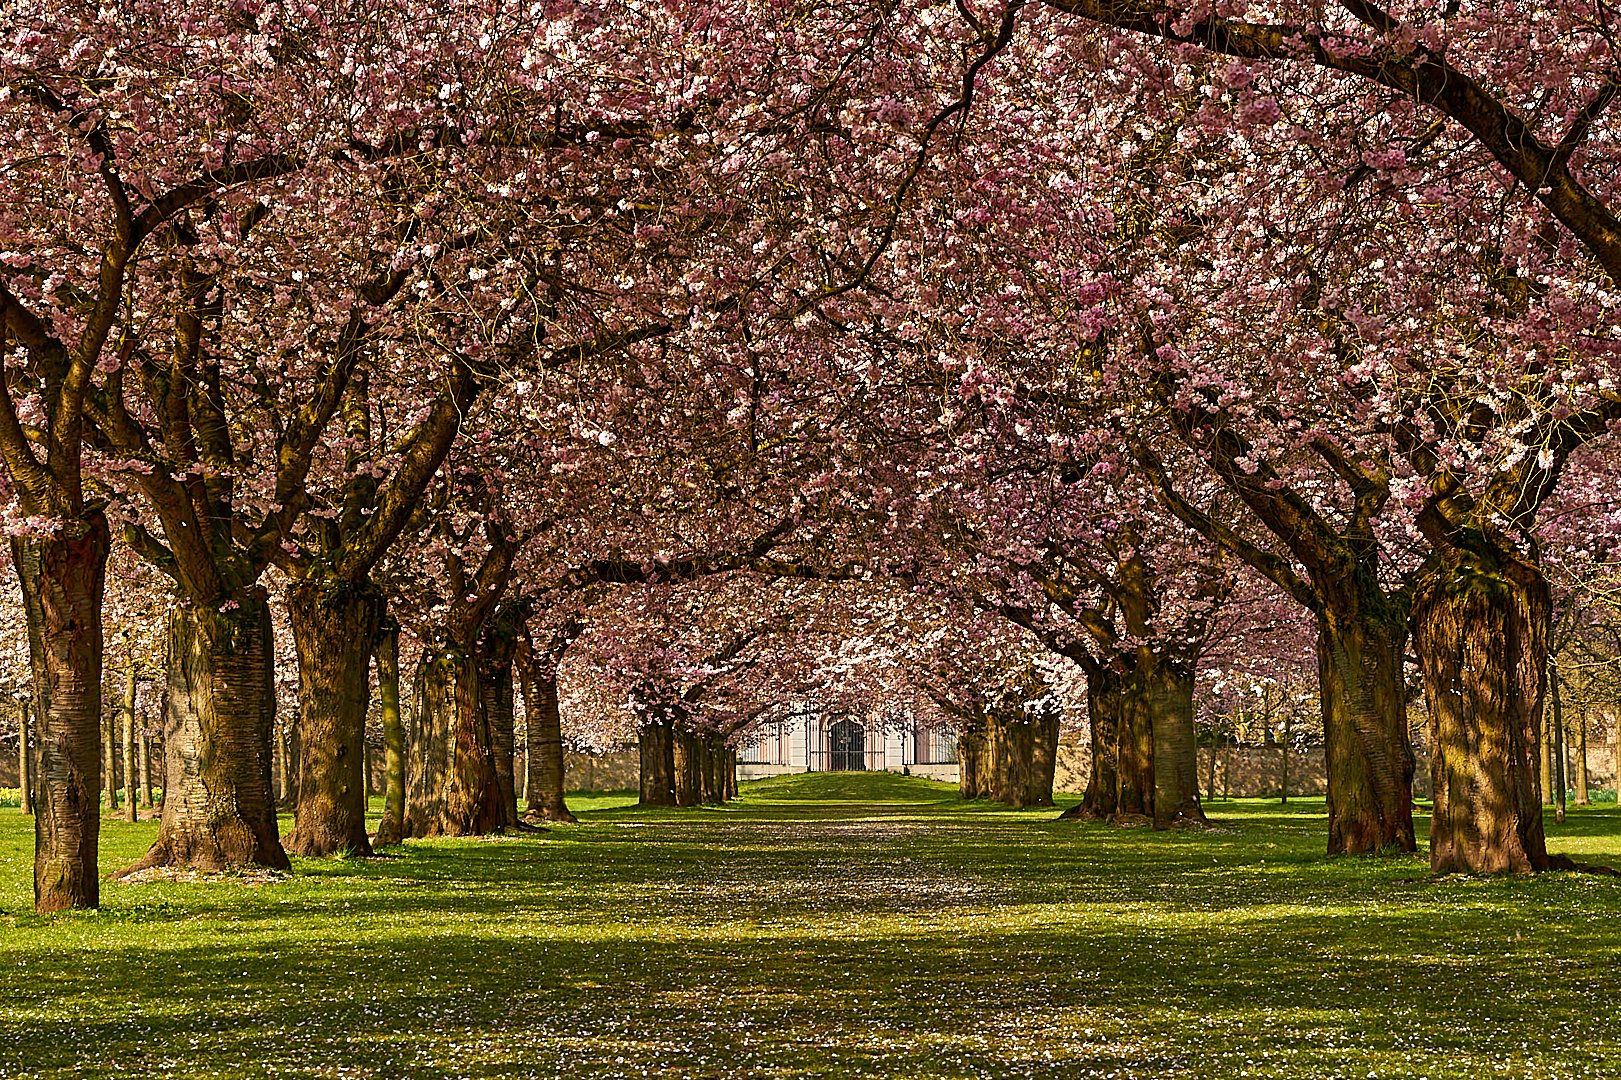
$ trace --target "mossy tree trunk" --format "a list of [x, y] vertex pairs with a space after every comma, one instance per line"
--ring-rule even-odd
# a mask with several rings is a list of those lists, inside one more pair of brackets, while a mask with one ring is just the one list
[[23, 597], [37, 723], [34, 786], [34, 900], [39, 913], [99, 906], [98, 852], [102, 758], [102, 602], [111, 538], [105, 519], [98, 513], [65, 524], [52, 537], [12, 540], [13, 558]]
[[383, 814], [372, 842], [375, 847], [399, 844], [404, 839], [406, 739], [401, 711], [398, 648], [399, 625], [390, 617], [385, 618], [379, 633], [374, 659], [377, 674], [385, 753], [385, 786]]
[[256, 866], [284, 869], [290, 864], [278, 836], [271, 779], [271, 737], [275, 713], [273, 639], [268, 604], [262, 588], [241, 591], [231, 608], [222, 612], [179, 599], [171, 608], [167, 628], [168, 688], [165, 721], [165, 792], [159, 837], [131, 871], [164, 864], [215, 870]]
[[1154, 816], [1154, 782], [1152, 697], [1142, 675], [1134, 663], [1122, 689], [1116, 747], [1116, 765], [1118, 780], [1117, 816]]
[[1550, 608], [1549, 590], [1539, 570], [1524, 560], [1477, 548], [1448, 547], [1433, 555], [1420, 580], [1413, 606], [1413, 643], [1419, 659], [1430, 718], [1434, 810], [1431, 832], [1431, 865], [1434, 873], [1529, 873], [1549, 868], [1537, 780], [1536, 750], [1546, 686]]
[[1417, 850], [1412, 810], [1413, 755], [1407, 733], [1403, 667], [1407, 638], [1406, 613], [1386, 599], [1376, 583], [1363, 581], [1359, 569], [1353, 568], [1334, 590], [1319, 586], [1324, 602], [1317, 617], [1317, 647], [1321, 710], [1324, 727], [1329, 816], [1329, 855]]
[[416, 675], [404, 831], [407, 837], [486, 835], [501, 828], [504, 820], [486, 713], [481, 703], [477, 658], [469, 648], [447, 645], [426, 654]]
[[386, 609], [382, 593], [369, 584], [308, 578], [294, 582], [286, 591], [286, 601], [299, 664], [299, 743], [296, 824], [284, 843], [288, 852], [312, 857], [341, 853], [368, 855], [373, 853], [366, 828], [365, 727], [370, 695], [370, 663]]

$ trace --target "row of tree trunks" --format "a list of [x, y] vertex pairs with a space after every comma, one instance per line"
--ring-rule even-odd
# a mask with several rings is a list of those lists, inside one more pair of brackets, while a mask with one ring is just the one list
[[94, 513], [64, 524], [57, 533], [45, 538], [12, 540], [12, 552], [25, 607], [36, 717], [37, 775], [33, 777], [35, 841], [34, 888], [36, 910], [46, 912], [99, 905], [98, 847], [102, 758], [102, 602], [111, 537], [103, 515]]
[[1030, 717], [1021, 709], [998, 709], [982, 715], [959, 735], [959, 795], [965, 799], [986, 799], [1014, 807], [1052, 806], [1059, 719], [1057, 712], [1044, 711]]
[[1206, 822], [1198, 789], [1193, 700], [1194, 678], [1190, 667], [1141, 647], [1089, 673], [1088, 701], [1092, 748], [1092, 772], [1082, 802], [1064, 813], [1064, 818], [1127, 821], [1149, 818], [1159, 829]]
[[167, 628], [168, 691], [164, 738], [166, 784], [159, 836], [150, 850], [129, 871], [176, 863], [208, 870], [253, 866], [286, 869], [290, 864], [279, 839], [271, 779], [271, 745], [275, 703], [272, 629], [266, 594], [257, 588], [240, 593], [234, 606], [222, 612], [180, 600], [171, 608]]
[[736, 754], [721, 735], [694, 733], [678, 721], [662, 719], [644, 726], [639, 735], [640, 777], [640, 805], [654, 807], [687, 807], [720, 804], [736, 796]]
[[286, 851], [310, 857], [341, 853], [368, 855], [373, 853], [366, 827], [365, 726], [370, 694], [371, 661], [387, 607], [381, 592], [371, 587], [309, 579], [296, 582], [286, 590], [286, 601], [299, 664], [299, 746], [294, 826], [285, 843]]

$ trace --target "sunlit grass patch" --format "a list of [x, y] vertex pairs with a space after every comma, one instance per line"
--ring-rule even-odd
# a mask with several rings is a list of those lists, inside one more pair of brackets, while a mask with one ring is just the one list
[[[1055, 811], [961, 806], [948, 786], [888, 775], [789, 776], [747, 786], [736, 804], [701, 812], [633, 810], [634, 792], [572, 798], [582, 823], [491, 841], [415, 842], [382, 859], [296, 860], [293, 875], [249, 888], [226, 877], [105, 884], [102, 911], [44, 920], [28, 912], [31, 827], [15, 810], [0, 814], [0, 957], [12, 979], [1, 1007], [0, 1076], [905, 1077], [1616, 1076], [1621, 1064], [1610, 994], [1621, 959], [1621, 884], [1565, 873], [1533, 879], [1430, 881], [1421, 859], [1325, 859], [1322, 802], [1219, 801], [1212, 808], [1224, 831], [1174, 833], [1055, 821]], [[1611, 803], [1549, 826], [1555, 849], [1621, 863], [1621, 816]], [[155, 825], [107, 820], [103, 836], [104, 869], [128, 865], [151, 840]]]

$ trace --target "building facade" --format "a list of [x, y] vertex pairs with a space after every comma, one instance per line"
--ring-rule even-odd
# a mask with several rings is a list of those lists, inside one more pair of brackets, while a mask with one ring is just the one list
[[835, 771], [893, 771], [954, 783], [958, 782], [957, 746], [954, 732], [915, 723], [898, 728], [855, 716], [830, 716], [803, 710], [782, 721], [762, 728], [754, 741], [740, 749], [737, 777], [740, 782], [789, 773]]

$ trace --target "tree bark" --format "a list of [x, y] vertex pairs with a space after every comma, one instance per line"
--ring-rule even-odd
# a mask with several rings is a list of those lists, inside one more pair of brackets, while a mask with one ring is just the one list
[[299, 736], [295, 825], [284, 844], [290, 854], [321, 856], [343, 853], [363, 856], [373, 854], [366, 827], [365, 725], [370, 693], [370, 662], [386, 607], [381, 593], [367, 584], [300, 579], [286, 589], [286, 602], [299, 665]]
[[985, 738], [982, 724], [976, 722], [965, 725], [958, 738], [959, 782], [959, 798], [965, 800], [977, 800], [987, 793], [981, 788], [981, 772]]
[[165, 792], [159, 836], [149, 852], [125, 873], [155, 866], [180, 865], [209, 870], [259, 866], [285, 870], [290, 864], [279, 839], [271, 779], [271, 746], [275, 712], [273, 636], [265, 590], [256, 587], [237, 593], [234, 607], [222, 612], [179, 599], [170, 610], [167, 629], [168, 690], [164, 723]]
[[1590, 782], [1587, 759], [1587, 712], [1584, 708], [1577, 715], [1575, 724], [1577, 735], [1577, 741], [1575, 751], [1575, 801], [1577, 805], [1591, 805]]
[[676, 768], [674, 754], [673, 726], [668, 719], [662, 719], [643, 726], [639, 734], [640, 768], [640, 806], [657, 807], [676, 806]]
[[1413, 607], [1413, 642], [1419, 659], [1430, 718], [1434, 810], [1431, 833], [1431, 866], [1435, 873], [1531, 873], [1549, 868], [1537, 783], [1535, 754], [1546, 682], [1550, 604], [1548, 589], [1538, 568], [1511, 556], [1450, 548], [1436, 553], [1420, 578]]
[[65, 523], [55, 535], [38, 539], [12, 539], [12, 553], [24, 601], [37, 720], [37, 773], [32, 777], [35, 789], [34, 895], [37, 912], [96, 907], [99, 903], [98, 845], [100, 817], [102, 682], [103, 645], [101, 617], [110, 535], [105, 518], [93, 513], [80, 520]]
[[517, 643], [517, 627], [511, 618], [496, 617], [486, 624], [479, 643], [478, 660], [480, 687], [480, 705], [484, 713], [496, 779], [496, 795], [499, 813], [499, 827], [504, 828], [518, 824], [515, 757], [515, 715], [513, 667]]
[[281, 763], [281, 785], [277, 805], [278, 809], [290, 812], [295, 809], [298, 799], [298, 761], [301, 755], [299, 725], [296, 716], [289, 718], [279, 726], [276, 736], [276, 751]]
[[1082, 801], [1063, 814], [1060, 818], [1104, 820], [1113, 817], [1119, 805], [1118, 749], [1122, 697], [1121, 680], [1118, 672], [1108, 666], [1088, 673], [1088, 716], [1091, 746], [1090, 776]]
[[1319, 613], [1317, 647], [1321, 712], [1324, 726], [1329, 816], [1329, 855], [1416, 851], [1416, 837], [1412, 815], [1412, 784], [1415, 764], [1407, 732], [1402, 664], [1408, 636], [1402, 618], [1380, 594], [1376, 583], [1352, 583]]
[[102, 744], [103, 751], [102, 774], [102, 783], [106, 810], [116, 812], [119, 808], [117, 766], [117, 755], [118, 747], [117, 730], [119, 723], [119, 717], [111, 711], [104, 711], [104, 722]]
[[1045, 709], [1031, 719], [1031, 754], [1027, 774], [1027, 784], [1024, 801], [1027, 806], [1052, 806], [1060, 717], [1056, 710]]
[[1554, 799], [1554, 782], [1551, 728], [1545, 723], [1539, 727], [1537, 735], [1537, 748], [1539, 759], [1539, 776], [1541, 803], [1546, 806], [1552, 806]]
[[135, 662], [130, 659], [126, 675], [126, 689], [123, 713], [123, 745], [126, 816], [128, 821], [135, 822], [138, 817], [137, 752], [136, 744], [137, 672]]
[[1556, 669], [1550, 671], [1549, 690], [1551, 699], [1555, 757], [1556, 822], [1564, 823], [1567, 809], [1568, 767], [1568, 748]]
[[567, 807], [565, 799], [565, 760], [561, 729], [558, 682], [555, 668], [548, 664], [520, 663], [520, 679], [525, 702], [527, 754], [526, 800], [528, 814], [547, 821], [572, 823], [578, 820]]
[[674, 784], [674, 805], [680, 807], [692, 807], [700, 804], [702, 800], [701, 753], [698, 740], [682, 723], [678, 722], [671, 729], [672, 773]]
[[386, 620], [380, 631], [375, 653], [385, 751], [385, 786], [383, 815], [373, 843], [376, 847], [399, 844], [402, 840], [405, 809], [405, 734], [400, 709], [400, 688], [398, 664], [398, 628], [391, 618]]
[[497, 831], [503, 826], [500, 796], [487, 719], [480, 700], [480, 682], [475, 655], [452, 644], [426, 656], [418, 670], [412, 721], [404, 831], [407, 837], [482, 835]]
[[30, 731], [29, 698], [24, 698], [19, 703], [19, 754], [18, 765], [20, 812], [25, 815], [33, 814], [32, 797], [33, 783], [31, 761], [32, 740]]
[[1153, 740], [1154, 810], [1154, 827], [1161, 830], [1182, 825], [1203, 824], [1207, 821], [1199, 797], [1197, 777], [1197, 742], [1194, 724], [1194, 672], [1179, 667], [1167, 658], [1139, 650], [1139, 670], [1145, 678]]
[[1153, 725], [1150, 687], [1144, 673], [1135, 664], [1123, 687], [1117, 745], [1117, 764], [1119, 792], [1115, 815], [1154, 816], [1154, 794]]
[[143, 809], [153, 809], [153, 795], [151, 775], [151, 738], [143, 724], [139, 739], [139, 767], [141, 786], [141, 805]]

